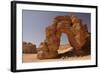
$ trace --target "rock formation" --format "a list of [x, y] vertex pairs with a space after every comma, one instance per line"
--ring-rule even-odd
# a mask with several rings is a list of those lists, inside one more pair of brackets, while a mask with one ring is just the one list
[[60, 38], [62, 33], [65, 33], [68, 37], [68, 39], [70, 43], [73, 48], [74, 49], [70, 52], [73, 54], [78, 55], [83, 55], [90, 54], [90, 33], [88, 31], [87, 26], [83, 24], [81, 19], [80, 19], [76, 16], [57, 16], [56, 18], [55, 16], [53, 23], [45, 29], [46, 39], [45, 38], [44, 42], [41, 43], [39, 48], [37, 57], [40, 59], [56, 58], [58, 55], [57, 49], [58, 51], [60, 44]]
[[23, 47], [23, 51], [22, 49], [23, 53], [37, 53], [36, 47], [37, 46], [31, 43], [29, 43], [23, 42], [22, 45]]

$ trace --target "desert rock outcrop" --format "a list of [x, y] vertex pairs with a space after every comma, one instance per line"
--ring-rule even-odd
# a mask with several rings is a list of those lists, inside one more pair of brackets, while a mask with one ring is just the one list
[[35, 45], [31, 43], [24, 42], [22, 43], [23, 47], [23, 51], [22, 49], [23, 53], [37, 53], [36, 45]]
[[74, 16], [57, 16], [56, 18], [55, 16], [53, 23], [45, 29], [45, 34], [46, 34], [44, 42], [41, 43], [38, 50], [38, 55], [36, 56], [40, 59], [43, 59], [54, 58], [58, 56], [58, 54], [57, 50], [59, 49], [60, 43], [60, 38], [62, 33], [65, 33], [68, 37], [69, 42], [70, 44], [73, 48], [72, 52], [74, 52], [74, 54], [79, 55], [83, 55], [90, 54], [90, 47], [91, 49], [90, 44], [90, 37], [91, 39], [90, 34], [88, 31], [88, 29], [86, 25], [82, 23], [82, 20], [78, 18], [80, 17]]

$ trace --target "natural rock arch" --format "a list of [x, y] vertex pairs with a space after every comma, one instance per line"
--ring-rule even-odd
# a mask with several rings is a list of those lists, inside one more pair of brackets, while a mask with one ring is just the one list
[[87, 26], [82, 23], [81, 19], [80, 19], [76, 16], [57, 16], [56, 18], [55, 16], [53, 23], [45, 29], [46, 39], [45, 38], [44, 42], [41, 43], [38, 50], [38, 55], [36, 56], [40, 59], [56, 58], [58, 55], [57, 49], [58, 50], [60, 45], [60, 41], [61, 33], [65, 33], [68, 37], [68, 39], [71, 45], [74, 49], [71, 51], [76, 55], [81, 55], [90, 54], [90, 33], [88, 31]]

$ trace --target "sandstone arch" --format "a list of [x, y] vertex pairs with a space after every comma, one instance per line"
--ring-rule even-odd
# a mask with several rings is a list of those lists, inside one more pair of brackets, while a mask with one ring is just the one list
[[90, 54], [90, 33], [89, 33], [86, 25], [82, 24], [81, 18], [80, 20], [77, 16], [57, 16], [56, 18], [55, 16], [53, 23], [45, 29], [46, 39], [45, 38], [44, 42], [41, 43], [39, 48], [37, 57], [40, 59], [56, 58], [58, 56], [58, 52], [57, 51], [60, 45], [60, 41], [61, 33], [65, 33], [68, 37], [68, 39], [71, 45], [74, 49], [71, 51], [76, 55], [81, 55]]

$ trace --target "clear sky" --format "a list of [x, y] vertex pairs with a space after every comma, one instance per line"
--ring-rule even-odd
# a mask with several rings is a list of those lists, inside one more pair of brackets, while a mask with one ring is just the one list
[[[51, 24], [49, 23], [52, 23], [54, 17], [57, 16], [70, 15], [73, 13], [71, 12], [72, 13], [68, 12], [61, 12], [47, 11], [42, 11], [28, 10], [23, 10], [22, 15], [22, 24], [23, 28], [22, 29], [23, 33], [22, 31], [23, 34], [23, 38], [22, 36], [23, 40], [24, 41], [29, 42], [33, 42], [31, 43], [36, 44], [37, 48], [38, 47], [40, 43], [44, 41], [45, 37], [45, 28], [49, 25]], [[72, 14], [78, 16], [81, 20], [82, 18], [83, 23], [86, 23], [88, 27], [89, 32], [90, 30], [91, 25], [90, 21], [91, 23], [90, 19], [91, 21], [90, 17], [91, 19], [91, 14], [87, 13], [74, 13]], [[64, 44], [68, 42], [68, 39], [65, 37], [68, 37], [64, 34], [62, 34], [61, 40], [61, 44]]]

